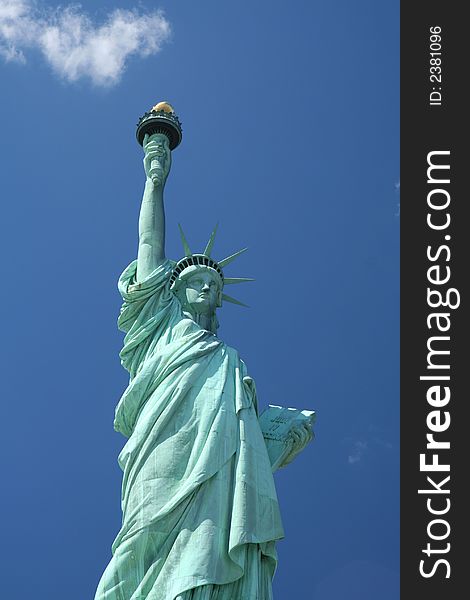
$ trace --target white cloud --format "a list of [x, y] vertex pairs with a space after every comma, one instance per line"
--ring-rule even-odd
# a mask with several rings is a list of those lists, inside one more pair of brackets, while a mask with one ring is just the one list
[[352, 452], [348, 457], [348, 464], [355, 464], [361, 460], [368, 447], [368, 445], [366, 441], [359, 440], [354, 443]]
[[26, 51], [31, 50], [38, 50], [59, 76], [68, 81], [76, 81], [81, 78], [88, 77], [98, 86], [111, 86], [119, 81], [125, 69], [128, 58], [133, 55], [143, 57], [157, 53], [170, 35], [170, 24], [159, 10], [144, 15], [135, 10], [114, 9], [103, 24], [97, 25], [82, 11], [80, 5], [71, 5], [53, 10], [38, 6], [33, 0], [0, 0], [0, 55], [8, 62], [26, 62]]
[[394, 445], [383, 437], [383, 430], [371, 423], [364, 432], [356, 437], [347, 437], [343, 439], [343, 443], [347, 446], [347, 461], [349, 465], [354, 465], [374, 455], [378, 455], [383, 457], [383, 452], [389, 452], [394, 450]]
[[[400, 182], [399, 180], [396, 184], [395, 182], [395, 189], [398, 194], [400, 194]], [[395, 216], [400, 216], [400, 203], [397, 204], [398, 208], [397, 213], [396, 211]]]

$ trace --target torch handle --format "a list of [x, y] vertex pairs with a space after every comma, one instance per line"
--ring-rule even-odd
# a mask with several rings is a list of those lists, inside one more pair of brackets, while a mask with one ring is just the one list
[[156, 185], [160, 182], [159, 174], [158, 174], [161, 169], [161, 168], [158, 161], [159, 160], [155, 158], [151, 160], [149, 174], [152, 181], [154, 185]]

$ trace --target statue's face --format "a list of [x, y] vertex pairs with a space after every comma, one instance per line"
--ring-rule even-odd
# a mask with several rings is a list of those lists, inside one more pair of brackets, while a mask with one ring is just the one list
[[202, 270], [190, 276], [185, 282], [186, 287], [182, 290], [186, 306], [188, 306], [190, 311], [201, 314], [210, 315], [214, 313], [218, 304], [218, 300], [221, 288], [220, 278], [217, 274], [209, 271]]

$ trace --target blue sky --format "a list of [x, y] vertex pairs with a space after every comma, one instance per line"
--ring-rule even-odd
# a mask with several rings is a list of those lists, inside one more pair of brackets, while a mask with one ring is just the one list
[[128, 380], [118, 358], [122, 337], [115, 324], [120, 302], [115, 283], [121, 271], [136, 254], [138, 213], [144, 179], [141, 149], [134, 139], [137, 118], [160, 99], [172, 102], [183, 124], [183, 144], [174, 152], [172, 171], [166, 189], [167, 255], [178, 259], [182, 252], [176, 223], [182, 223], [191, 246], [201, 251], [216, 221], [220, 226], [213, 256], [221, 258], [246, 245], [250, 249], [227, 269], [227, 275], [254, 277], [256, 282], [237, 287], [237, 295], [250, 309], [226, 305], [219, 316], [221, 338], [239, 350], [257, 384], [262, 407], [270, 403], [317, 410], [316, 439], [295, 462], [275, 476], [287, 538], [278, 545], [280, 563], [274, 582], [275, 599], [304, 598], [315, 600], [395, 600], [399, 595], [399, 397], [398, 393], [399, 125], [399, 5], [397, 1], [233, 2], [183, 0], [170, 2], [85, 1], [72, 9], [49, 1], [0, 0], [0, 23], [2, 234], [0, 240], [4, 266], [2, 367], [3, 461], [2, 591], [5, 597], [78, 600], [91, 599], [120, 525], [120, 473], [116, 459], [125, 439], [112, 430], [114, 408]]

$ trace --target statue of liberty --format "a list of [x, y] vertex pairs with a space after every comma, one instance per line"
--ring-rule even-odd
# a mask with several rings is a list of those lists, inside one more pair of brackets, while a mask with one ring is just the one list
[[[113, 544], [113, 556], [98, 585], [95, 600], [271, 600], [276, 558], [275, 542], [284, 536], [272, 472], [273, 468], [259, 421], [255, 385], [237, 351], [218, 338], [216, 310], [225, 301], [239, 302], [225, 293], [224, 286], [248, 280], [225, 277], [224, 269], [241, 251], [217, 262], [212, 256], [215, 229], [202, 253], [192, 253], [183, 233], [184, 257], [176, 263], [165, 256], [165, 222], [163, 192], [171, 165], [171, 150], [177, 145], [170, 129], [164, 127], [143, 136], [145, 185], [139, 220], [138, 258], [125, 269], [118, 283], [123, 302], [117, 325], [126, 333], [120, 358], [131, 379], [116, 408], [115, 429], [128, 438], [118, 460], [123, 472], [122, 497], [123, 524]], [[306, 421], [291, 430], [288, 464], [313, 436]], [[171, 106], [160, 102], [148, 115], [169, 121], [181, 136], [180, 124]]]

